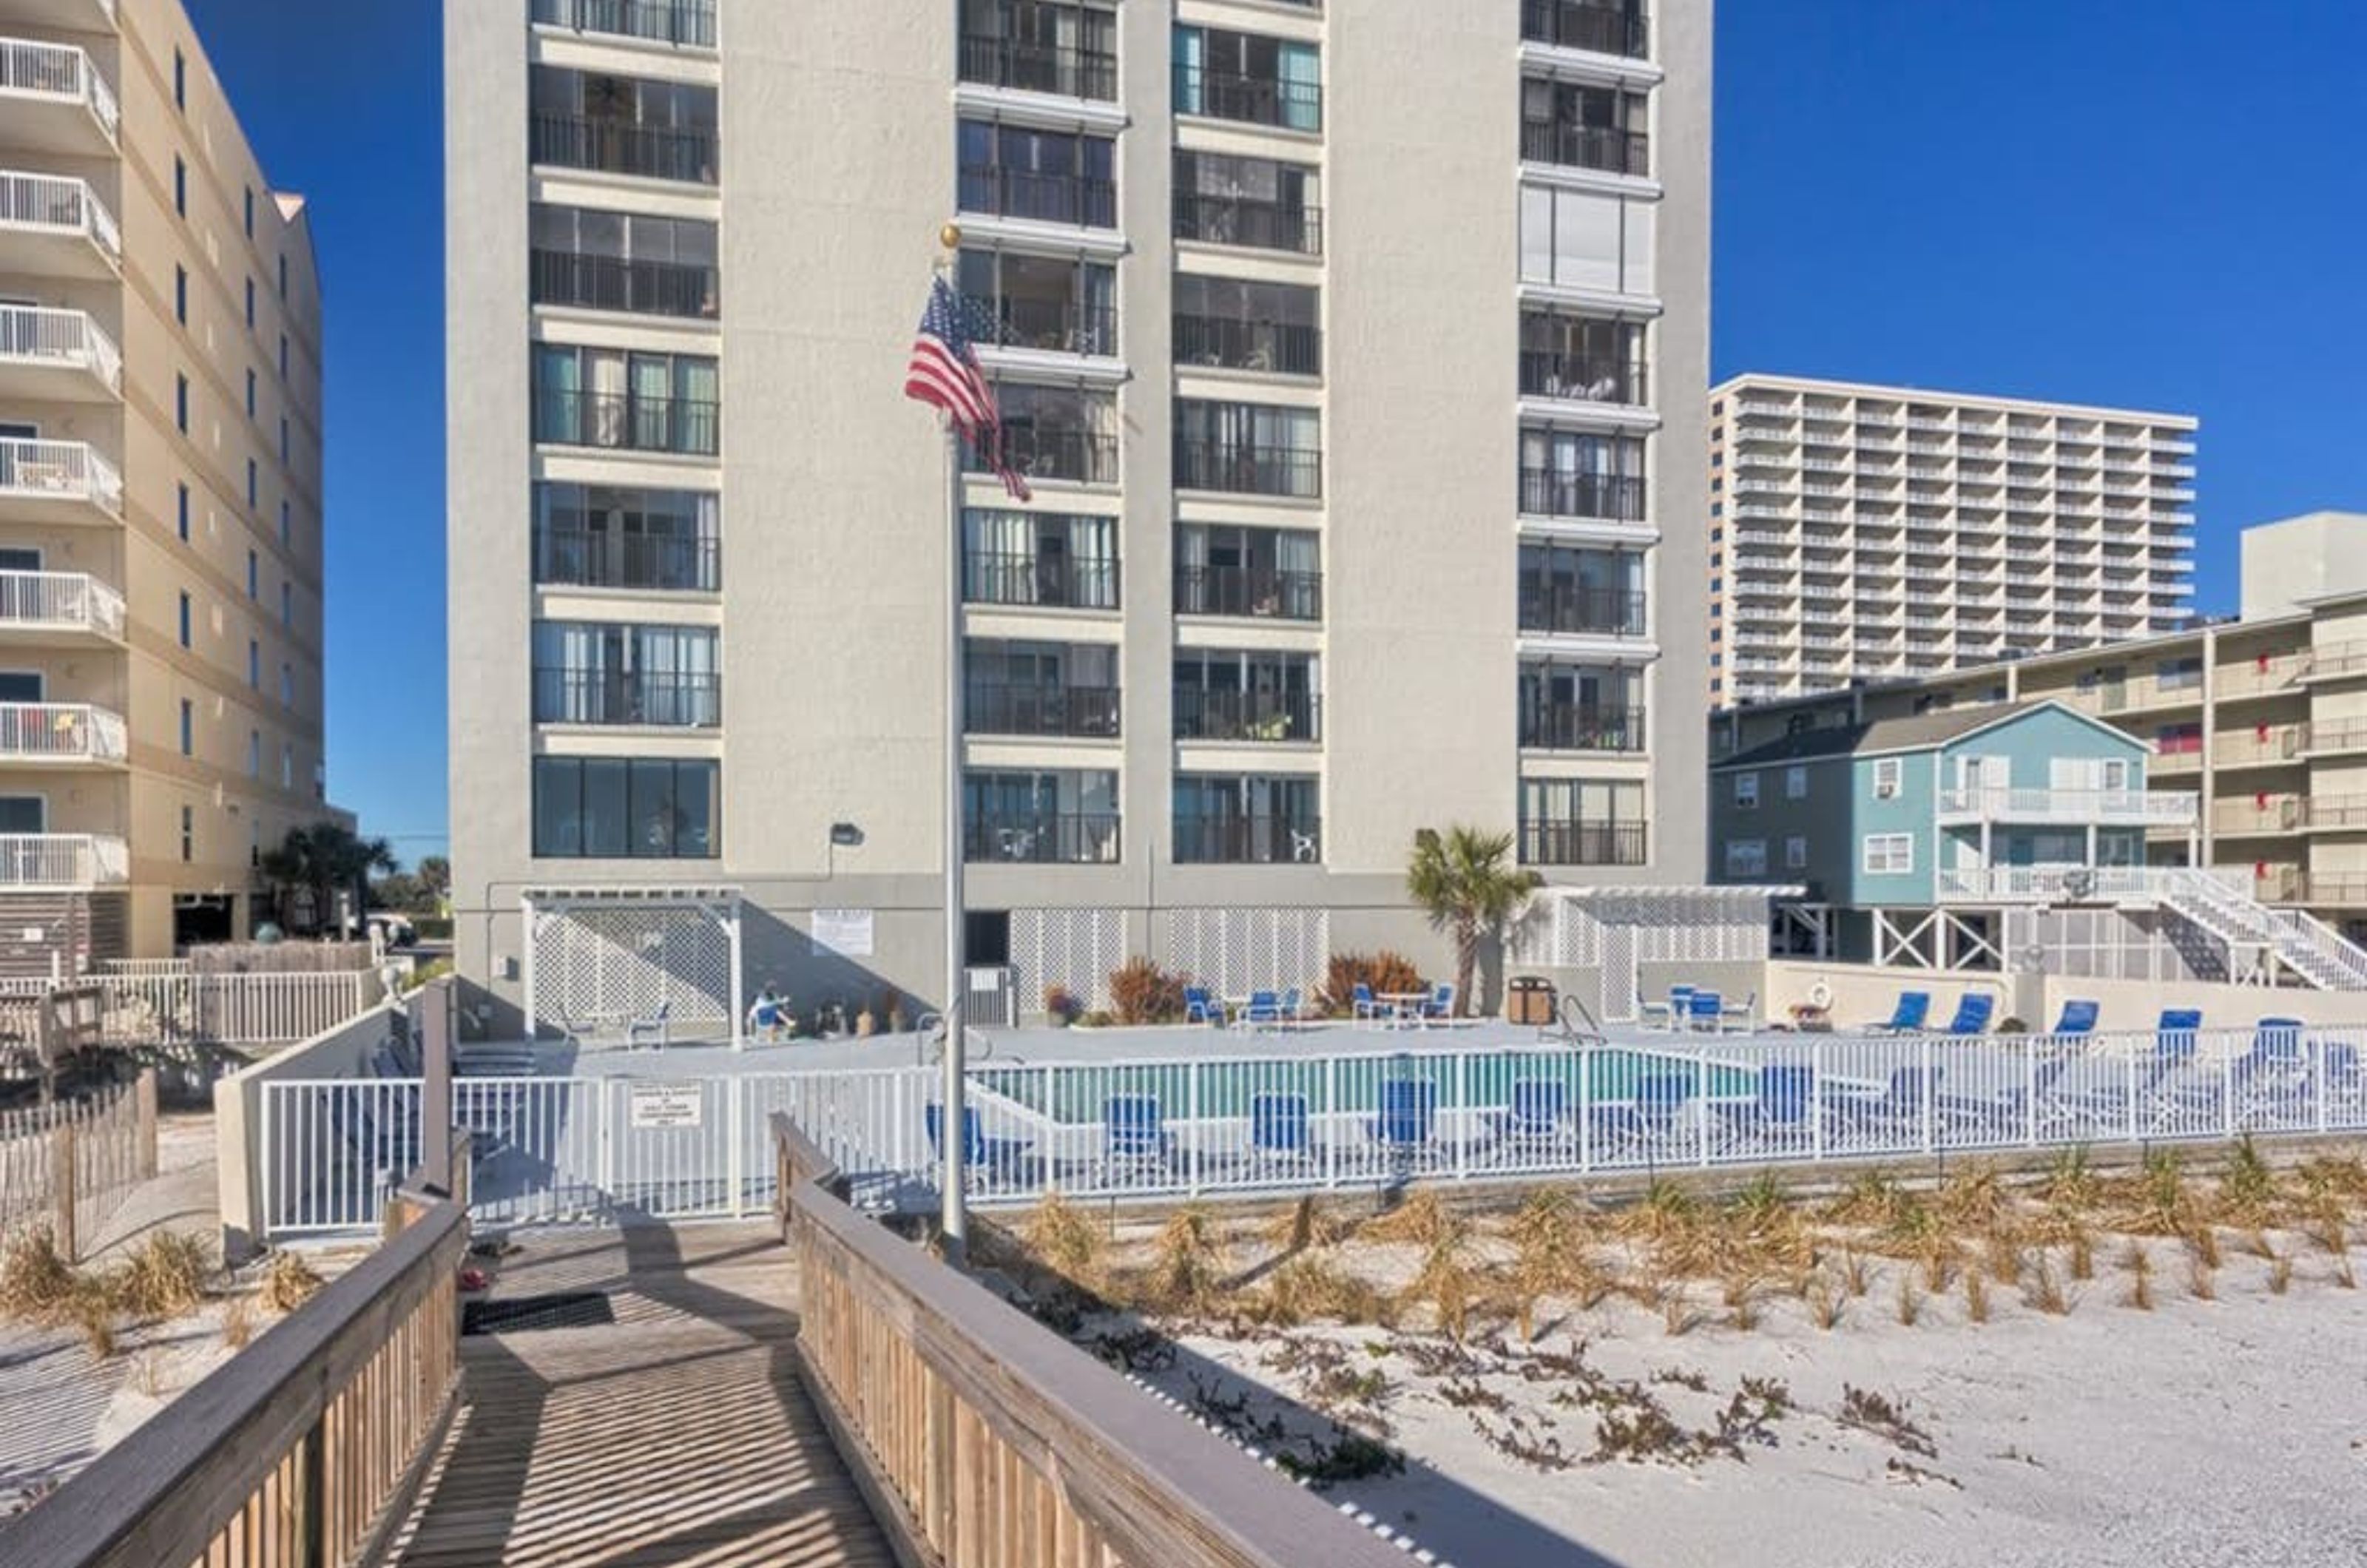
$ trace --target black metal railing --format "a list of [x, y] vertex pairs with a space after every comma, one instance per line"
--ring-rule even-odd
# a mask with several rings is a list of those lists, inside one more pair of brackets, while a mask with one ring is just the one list
[[1603, 358], [1525, 349], [1519, 355], [1519, 390], [1524, 395], [1641, 406], [1648, 400], [1646, 371], [1642, 363], [1613, 358]]
[[530, 257], [531, 302], [669, 317], [711, 319], [719, 313], [719, 276], [715, 267], [620, 258], [538, 249]]
[[1181, 437], [1176, 441], [1174, 484], [1184, 489], [1310, 499], [1321, 496], [1321, 455], [1319, 450], [1251, 446], [1239, 443], [1193, 440]]
[[530, 119], [531, 159], [535, 164], [706, 185], [719, 184], [718, 137], [713, 130], [643, 126], [615, 120], [546, 111], [533, 114]]
[[713, 457], [719, 451], [719, 404], [703, 400], [538, 388], [534, 392], [534, 426], [537, 441], [552, 444]]
[[1322, 254], [1321, 208], [1290, 205], [1251, 198], [1203, 194], [1179, 189], [1174, 194], [1174, 239], [1317, 255]]
[[1117, 352], [1117, 316], [1114, 308], [1093, 308], [1062, 300], [1019, 297], [997, 299], [972, 296], [967, 299], [970, 329], [979, 341], [997, 344], [1093, 355], [1115, 355]]
[[1116, 228], [1116, 200], [1115, 181], [1081, 175], [972, 165], [959, 170], [957, 201], [962, 211], [1106, 229]]
[[[999, 433], [999, 450], [1006, 466], [1029, 478], [1098, 484], [1118, 483], [1118, 445], [1116, 437], [1080, 431], [1005, 426]], [[970, 471], [983, 471], [986, 466], [975, 454], [966, 449], [965, 463]]]
[[1312, 131], [1320, 130], [1322, 121], [1322, 90], [1319, 83], [1284, 81], [1178, 62], [1174, 68], [1174, 100], [1180, 111], [1229, 120]]
[[1315, 377], [1322, 373], [1322, 335], [1319, 327], [1177, 313], [1172, 317], [1174, 358], [1177, 366], [1204, 366]]
[[1640, 866], [1647, 863], [1647, 827], [1644, 823], [1584, 821], [1523, 821], [1520, 829], [1522, 863], [1535, 865], [1597, 865]]
[[1028, 863], [1116, 863], [1121, 859], [1122, 822], [1118, 814], [997, 814], [968, 818], [965, 822], [965, 860], [975, 863], [1008, 862]]
[[1646, 631], [1647, 595], [1640, 592], [1575, 585], [1524, 582], [1518, 587], [1518, 629], [1536, 632], [1640, 637]]
[[1322, 618], [1322, 574], [1315, 571], [1293, 571], [1245, 566], [1180, 567], [1176, 570], [1174, 608], [1178, 614], [1319, 621]]
[[534, 0], [532, 17], [534, 23], [569, 28], [579, 30], [710, 49], [716, 44], [716, 0]]
[[968, 551], [964, 558], [964, 598], [968, 603], [1106, 610], [1118, 608], [1120, 582], [1119, 564], [1114, 560], [1090, 560], [1009, 552]]
[[718, 673], [650, 672], [538, 666], [533, 672], [535, 722], [543, 723], [713, 728], [720, 723], [720, 679]]
[[1321, 843], [1319, 819], [1311, 816], [1303, 818], [1258, 817], [1218, 818], [1179, 818], [1173, 824], [1172, 858], [1178, 863], [1320, 863]]
[[1121, 694], [1117, 687], [1027, 684], [971, 681], [965, 687], [965, 728], [969, 734], [1113, 738], [1120, 734]]
[[1523, 39], [1563, 47], [1641, 59], [1648, 54], [1648, 21], [1641, 4], [1605, 4], [1601, 0], [1523, 0], [1522, 20]]
[[1520, 473], [1520, 510], [1530, 515], [1600, 518], [1619, 521], [1642, 521], [1645, 514], [1645, 484], [1640, 477], [1571, 473], [1550, 469], [1523, 468]]
[[536, 532], [535, 566], [537, 583], [625, 589], [711, 592], [719, 591], [719, 541], [714, 538], [684, 537], [548, 527]]
[[1644, 715], [1641, 709], [1557, 704], [1523, 708], [1521, 717], [1519, 745], [1538, 750], [1632, 752], [1644, 750]]
[[998, 37], [969, 35], [959, 40], [958, 69], [960, 80], [990, 85], [1108, 102], [1116, 99], [1117, 60], [1115, 54]]
[[1176, 686], [1172, 693], [1174, 737], [1183, 739], [1269, 743], [1320, 740], [1320, 701], [1314, 694], [1303, 692], [1241, 692]]
[[1520, 155], [1526, 161], [1640, 176], [1649, 174], [1648, 136], [1644, 132], [1540, 119], [1523, 121]]

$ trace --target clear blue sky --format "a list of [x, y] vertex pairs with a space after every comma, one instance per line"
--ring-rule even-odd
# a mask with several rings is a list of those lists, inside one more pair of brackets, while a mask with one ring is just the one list
[[[2183, 411], [2200, 415], [2201, 609], [2233, 609], [2236, 532], [2246, 524], [2327, 505], [2367, 509], [2367, 138], [2358, 116], [2367, 10], [2355, 0], [1723, 0], [1718, 34], [1715, 373], [1764, 370]], [[274, 182], [311, 196], [327, 298], [331, 777], [334, 795], [408, 858], [438, 849], [445, 824], [439, 6], [436, 0], [187, 0]]]

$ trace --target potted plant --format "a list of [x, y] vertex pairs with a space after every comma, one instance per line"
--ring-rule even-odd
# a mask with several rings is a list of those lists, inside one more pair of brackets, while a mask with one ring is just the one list
[[1066, 987], [1056, 984], [1047, 988], [1044, 994], [1044, 1007], [1048, 1021], [1057, 1027], [1070, 1027], [1083, 1011], [1082, 1003]]

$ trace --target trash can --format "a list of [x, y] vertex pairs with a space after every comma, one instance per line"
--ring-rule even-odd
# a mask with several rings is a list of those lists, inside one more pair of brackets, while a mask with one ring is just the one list
[[1517, 976], [1509, 981], [1507, 988], [1506, 1021], [1513, 1025], [1541, 1028], [1548, 1027], [1555, 1021], [1557, 998], [1556, 989], [1550, 981], [1539, 976]]

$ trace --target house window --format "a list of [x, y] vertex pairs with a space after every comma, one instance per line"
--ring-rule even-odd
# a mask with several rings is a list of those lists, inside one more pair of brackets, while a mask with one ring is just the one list
[[250, 276], [244, 281], [244, 316], [247, 328], [251, 331], [255, 327], [257, 316], [256, 300], [256, 289], [255, 281]]
[[261, 660], [259, 641], [250, 638], [248, 649], [248, 672], [250, 687], [259, 690]]
[[1808, 840], [1804, 836], [1794, 835], [1786, 838], [1784, 845], [1784, 865], [1787, 870], [1803, 870], [1807, 865], [1808, 854]]
[[280, 298], [284, 302], [289, 293], [289, 269], [286, 256], [282, 254], [277, 259], [277, 290]]
[[1897, 798], [1901, 793], [1903, 763], [1901, 758], [1877, 759], [1873, 767], [1873, 798], [1883, 800]]
[[292, 745], [282, 743], [280, 776], [282, 789], [292, 790], [295, 786], [295, 763]]
[[543, 757], [535, 760], [532, 777], [533, 854], [546, 858], [649, 858], [710, 859], [719, 854], [719, 764], [711, 761]]
[[174, 51], [173, 73], [173, 93], [176, 109], [186, 110], [187, 63], [185, 53], [177, 48]]
[[193, 605], [190, 594], [184, 592], [178, 594], [177, 608], [177, 630], [179, 645], [185, 649], [192, 648], [193, 639]]
[[279, 541], [284, 549], [290, 547], [292, 530], [292, 502], [284, 497], [279, 511]]
[[186, 268], [176, 265], [175, 268], [175, 310], [176, 321], [186, 327], [188, 318], [188, 276]]
[[1807, 769], [1800, 764], [1786, 767], [1784, 773], [1784, 798], [1795, 800], [1803, 799], [1807, 795]]
[[246, 460], [246, 503], [251, 512], [259, 506], [259, 468], [256, 460], [251, 457]]
[[178, 735], [180, 753], [185, 756], [194, 756], [194, 705], [191, 699], [184, 698], [179, 702], [178, 716]]
[[251, 778], [260, 778], [262, 752], [262, 739], [259, 730], [251, 729], [247, 765], [247, 771]]
[[177, 430], [186, 436], [189, 433], [190, 388], [187, 377], [184, 374], [176, 377], [176, 418]]
[[191, 535], [191, 499], [189, 488], [185, 482], [176, 486], [176, 530], [178, 538], [185, 543], [189, 541]]
[[245, 373], [245, 407], [247, 417], [251, 420], [255, 417], [258, 405], [257, 388], [258, 384], [256, 373], [251, 367]]
[[194, 807], [185, 805], [180, 809], [180, 858], [185, 864], [194, 860]]
[[1760, 803], [1760, 775], [1755, 772], [1738, 773], [1734, 779], [1733, 801], [1737, 809], [1756, 810]]
[[244, 233], [251, 241], [254, 236], [255, 217], [255, 195], [253, 186], [249, 186], [244, 189], [243, 211]]
[[186, 219], [187, 211], [187, 173], [185, 161], [176, 154], [175, 161], [175, 202], [176, 213]]
[[1753, 878], [1765, 876], [1767, 869], [1767, 847], [1764, 839], [1727, 840], [1725, 847], [1725, 874], [1731, 878]]
[[283, 627], [293, 627], [293, 604], [292, 584], [283, 581], [280, 594], [280, 611]]
[[1869, 834], [1863, 840], [1863, 869], [1866, 874], [1905, 874], [1913, 872], [1913, 836], [1907, 833]]
[[288, 378], [289, 371], [289, 339], [286, 333], [282, 333], [279, 338], [278, 348], [278, 372], [283, 382]]

